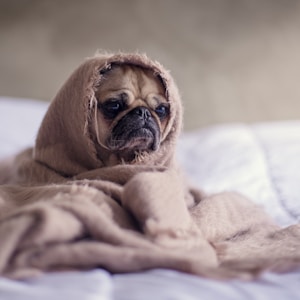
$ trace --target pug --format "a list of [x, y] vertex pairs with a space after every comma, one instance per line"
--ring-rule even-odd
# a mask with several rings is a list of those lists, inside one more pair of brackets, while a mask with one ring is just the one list
[[121, 65], [113, 65], [110, 69], [103, 72], [101, 82], [96, 91], [95, 96], [97, 100], [97, 124], [93, 130], [95, 131], [93, 135], [97, 138], [97, 153], [101, 154], [102, 160], [108, 162], [108, 165], [114, 165], [123, 162], [125, 163], [136, 162], [140, 156], [159, 150], [161, 138], [166, 128], [170, 113], [170, 106], [165, 96], [165, 88], [159, 78], [151, 70], [133, 65], [127, 64]]

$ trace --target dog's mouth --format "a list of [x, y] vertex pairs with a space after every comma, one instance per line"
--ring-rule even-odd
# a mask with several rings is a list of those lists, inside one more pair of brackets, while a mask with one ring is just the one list
[[116, 151], [122, 151], [126, 152], [131, 151], [133, 152], [138, 151], [148, 151], [146, 150], [154, 151], [158, 149], [159, 145], [159, 132], [151, 127], [142, 127], [140, 128], [135, 128], [128, 131], [122, 130], [122, 134], [118, 134], [118, 130], [114, 130], [113, 133], [108, 141], [108, 146], [111, 150]]

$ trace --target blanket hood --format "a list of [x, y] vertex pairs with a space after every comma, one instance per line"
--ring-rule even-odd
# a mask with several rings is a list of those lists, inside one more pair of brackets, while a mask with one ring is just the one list
[[102, 74], [114, 64], [129, 64], [152, 70], [154, 75], [158, 76], [165, 88], [165, 95], [170, 105], [170, 118], [159, 148], [158, 150], [146, 156], [144, 160], [139, 162], [144, 165], [164, 166], [168, 167], [173, 163], [176, 141], [182, 126], [182, 110], [180, 98], [177, 87], [169, 73], [160, 63], [150, 60], [146, 55], [136, 54], [100, 54], [88, 59], [77, 68], [62, 87], [52, 102], [41, 124], [37, 137], [33, 155], [35, 161], [64, 176], [71, 177], [80, 173], [105, 166], [105, 162], [101, 158], [96, 152], [95, 141], [92, 136], [91, 129], [95, 117], [97, 113], [97, 101], [95, 94], [97, 87], [101, 84]]

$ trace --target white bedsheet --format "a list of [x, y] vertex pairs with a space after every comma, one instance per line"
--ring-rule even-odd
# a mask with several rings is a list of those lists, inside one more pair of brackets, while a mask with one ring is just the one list
[[[254, 125], [234, 124], [213, 127], [185, 134], [181, 137], [178, 149], [178, 158], [193, 183], [209, 192], [217, 192], [225, 190], [238, 190], [266, 208], [279, 224], [286, 225], [300, 221], [300, 121], [289, 121], [287, 122], [263, 123]], [[232, 281], [228, 282], [220, 282], [201, 278], [168, 270], [156, 270], [133, 274], [111, 275], [103, 269], [93, 270], [94, 271], [57, 273], [47, 274], [42, 277], [21, 282], [0, 278], [0, 299], [16, 300], [53, 299], [98, 299], [103, 300], [177, 299], [193, 300], [204, 299], [292, 299], [300, 299], [300, 270], [286, 274], [276, 274], [266, 273], [261, 278], [251, 282]], [[37, 130], [48, 104], [30, 100], [22, 100], [0, 97], [0, 159], [8, 156], [33, 143]]]

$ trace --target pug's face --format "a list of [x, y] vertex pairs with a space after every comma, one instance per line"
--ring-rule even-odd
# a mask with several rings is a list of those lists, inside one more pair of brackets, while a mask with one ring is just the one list
[[131, 65], [115, 65], [109, 70], [105, 72], [97, 91], [96, 96], [98, 105], [97, 124], [98, 129], [96, 133], [100, 151], [104, 150], [114, 154], [124, 161], [129, 161], [134, 160], [139, 153], [155, 151], [159, 148], [162, 136], [169, 118], [170, 107], [165, 97], [165, 90], [160, 80], [150, 70]]

